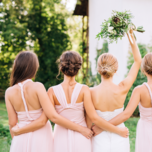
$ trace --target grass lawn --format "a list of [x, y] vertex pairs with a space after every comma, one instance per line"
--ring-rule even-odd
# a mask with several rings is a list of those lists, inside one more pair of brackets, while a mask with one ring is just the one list
[[[7, 127], [8, 125], [8, 118], [5, 104], [3, 103], [5, 102], [0, 102], [0, 124], [2, 124], [2, 125]], [[10, 145], [7, 143], [7, 137], [4, 137], [0, 136], [0, 152], [9, 152]]]
[[8, 126], [8, 117], [6, 107], [4, 102], [0, 102], [0, 124], [3, 124], [4, 126]]
[[[136, 130], [136, 126], [139, 119], [140, 118], [136, 118], [135, 117], [131, 118], [125, 122], [126, 127], [128, 127], [130, 134], [130, 148], [131, 148], [130, 152], [135, 152], [135, 144]], [[0, 102], [0, 124], [3, 124], [4, 126], [8, 126], [8, 118], [5, 104], [4, 102]], [[5, 137], [0, 137], [0, 152], [9, 152], [9, 145], [7, 143], [7, 138]]]
[[130, 136], [129, 134], [130, 142], [130, 152], [135, 152], [135, 145], [136, 133], [136, 129], [137, 123], [139, 119], [140, 118], [134, 117], [133, 117], [129, 119], [125, 122], [126, 127], [130, 130], [129, 131]]

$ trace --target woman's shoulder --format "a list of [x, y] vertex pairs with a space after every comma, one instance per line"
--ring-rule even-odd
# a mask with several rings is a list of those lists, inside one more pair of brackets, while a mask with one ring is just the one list
[[13, 85], [15, 86], [11, 86], [6, 89], [5, 93], [5, 97], [10, 97], [10, 100], [12, 96], [17, 95], [18, 95], [19, 89], [17, 85]]
[[14, 86], [10, 86], [12, 87], [8, 87], [5, 92], [5, 95], [9, 95], [13, 90], [14, 92]]
[[144, 93], [145, 94], [147, 90], [146, 91], [146, 86], [144, 84], [140, 84], [142, 85], [139, 85], [134, 88], [132, 93], [135, 94], [143, 94]]
[[53, 94], [54, 96], [54, 88], [59, 87], [57, 86], [61, 85], [61, 82], [60, 84], [49, 87], [47, 91], [49, 95], [50, 94]]
[[144, 82], [143, 84], [139, 85], [134, 88], [134, 91], [139, 91], [137, 92], [141, 91], [140, 92], [146, 91], [146, 86]]

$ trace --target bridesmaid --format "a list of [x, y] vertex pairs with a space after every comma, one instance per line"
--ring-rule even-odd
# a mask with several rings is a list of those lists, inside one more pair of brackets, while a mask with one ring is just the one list
[[[138, 152], [152, 152], [152, 143], [151, 145], [152, 137], [152, 53], [148, 53], [143, 59], [142, 61], [141, 68], [142, 72], [146, 75], [148, 82], [143, 83], [143, 84], [138, 86], [134, 89], [130, 100], [126, 108], [123, 112], [109, 122], [115, 125], [117, 125], [125, 121], [130, 118], [137, 106], [139, 105], [140, 117], [139, 121], [138, 121], [136, 137], [136, 144], [135, 151]], [[99, 131], [100, 130], [95, 130], [98, 132], [96, 132], [98, 135]]]
[[[11, 86], [6, 91], [5, 98], [8, 115], [9, 119], [9, 123], [11, 135], [13, 139], [10, 150], [10, 152], [52, 152], [53, 144], [52, 128], [50, 123], [47, 118], [48, 117], [54, 122], [66, 128], [74, 130], [79, 132], [83, 134], [88, 137], [89, 136], [91, 137], [92, 133], [89, 129], [76, 124], [64, 118], [57, 114], [52, 104], [49, 99], [45, 89], [41, 83], [37, 82], [33, 82], [31, 79], [35, 77], [39, 66], [39, 63], [36, 55], [31, 52], [26, 51], [18, 54], [15, 60], [11, 76]], [[23, 132], [26, 125], [26, 133], [19, 136], [14, 136], [11, 130], [18, 122], [18, 128], [23, 128]], [[33, 121], [39, 119], [37, 123], [30, 131], [28, 134], [28, 125]], [[43, 111], [45, 111], [46, 117]], [[31, 132], [35, 130], [38, 131]], [[40, 118], [43, 117], [43, 119]]]
[[[48, 90], [48, 94], [50, 99], [55, 106], [56, 109], [59, 114], [68, 119], [82, 126], [87, 127], [85, 119], [85, 110], [92, 122], [108, 131], [117, 133], [118, 134], [124, 137], [127, 137], [128, 133], [128, 129], [126, 128], [119, 128], [114, 126], [110, 124], [106, 121], [98, 116], [94, 108], [91, 98], [90, 90], [87, 86], [80, 84], [75, 81], [75, 77], [78, 73], [78, 72], [81, 67], [82, 63], [82, 59], [78, 53], [73, 51], [67, 51], [62, 54], [59, 61], [59, 69], [64, 75], [64, 81], [60, 84], [56, 86], [52, 87]], [[62, 152], [60, 151], [69, 152], [91, 152], [91, 140], [83, 137], [81, 134], [65, 128], [60, 125], [55, 125], [54, 140], [54, 148], [53, 152]], [[34, 121], [35, 125], [38, 120]], [[33, 126], [32, 122], [29, 126]]]

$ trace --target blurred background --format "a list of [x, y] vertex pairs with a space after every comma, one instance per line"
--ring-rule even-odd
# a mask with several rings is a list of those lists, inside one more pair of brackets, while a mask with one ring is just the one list
[[[45, 85], [46, 89], [61, 82], [63, 78], [61, 74], [58, 80], [56, 78], [58, 71], [56, 61], [62, 53], [63, 51], [70, 50], [76, 51], [80, 53], [83, 59], [83, 63], [82, 68], [76, 78], [79, 83], [86, 84], [91, 87], [100, 83], [101, 79], [100, 75], [97, 72], [96, 67], [97, 59], [102, 53], [109, 52], [117, 57], [119, 64], [119, 69], [114, 78], [114, 82], [117, 84], [125, 78], [133, 62], [133, 58], [129, 44], [126, 36], [116, 44], [116, 43], [109, 44], [107, 40], [100, 40], [96, 39], [96, 35], [100, 32], [101, 27], [100, 26], [104, 20], [111, 16], [112, 10], [123, 11], [130, 10], [134, 16], [133, 23], [137, 26], [143, 26], [146, 31], [145, 33], [135, 33], [137, 41], [142, 57], [147, 53], [152, 51], [152, 22], [151, 18], [152, 10], [151, 8], [152, 4], [152, 0], [73, 0], [0, 0], [0, 152], [8, 152], [10, 147], [11, 139], [8, 127], [8, 119], [5, 105], [4, 96], [6, 88], [9, 87], [9, 79], [12, 65], [17, 54], [21, 51], [29, 50], [35, 52], [38, 56], [40, 64], [40, 67], [35, 81], [40, 81]], [[131, 152], [134, 152], [135, 146], [136, 127], [139, 117], [138, 107], [131, 118], [125, 123], [130, 131], [130, 136]], [[139, 71], [137, 78], [127, 96], [125, 103], [125, 108], [129, 100], [132, 92], [132, 91], [136, 86], [141, 84], [146, 81], [145, 76]]]

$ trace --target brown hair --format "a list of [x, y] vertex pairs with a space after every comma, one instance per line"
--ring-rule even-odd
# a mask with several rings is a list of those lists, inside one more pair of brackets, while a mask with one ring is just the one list
[[81, 67], [82, 63], [82, 59], [80, 55], [78, 55], [80, 54], [74, 51], [67, 51], [63, 53], [60, 57], [58, 61], [59, 63], [59, 74], [60, 72], [60, 71], [64, 74], [68, 76], [72, 76], [70, 77], [77, 75], [79, 70]]
[[15, 60], [13, 66], [10, 79], [10, 85], [12, 86], [27, 79], [31, 79], [31, 78], [35, 77], [36, 74], [39, 67], [39, 62], [36, 54], [32, 52], [28, 51], [25, 51], [21, 52], [17, 55]]
[[152, 53], [149, 53], [145, 55], [142, 61], [141, 66], [141, 70], [144, 74], [146, 71], [147, 74], [152, 75]]
[[100, 55], [98, 59], [97, 68], [98, 72], [106, 78], [108, 78], [114, 75], [115, 71], [116, 72], [118, 68], [118, 63], [117, 59], [111, 54], [109, 53], [105, 53], [101, 55]]

